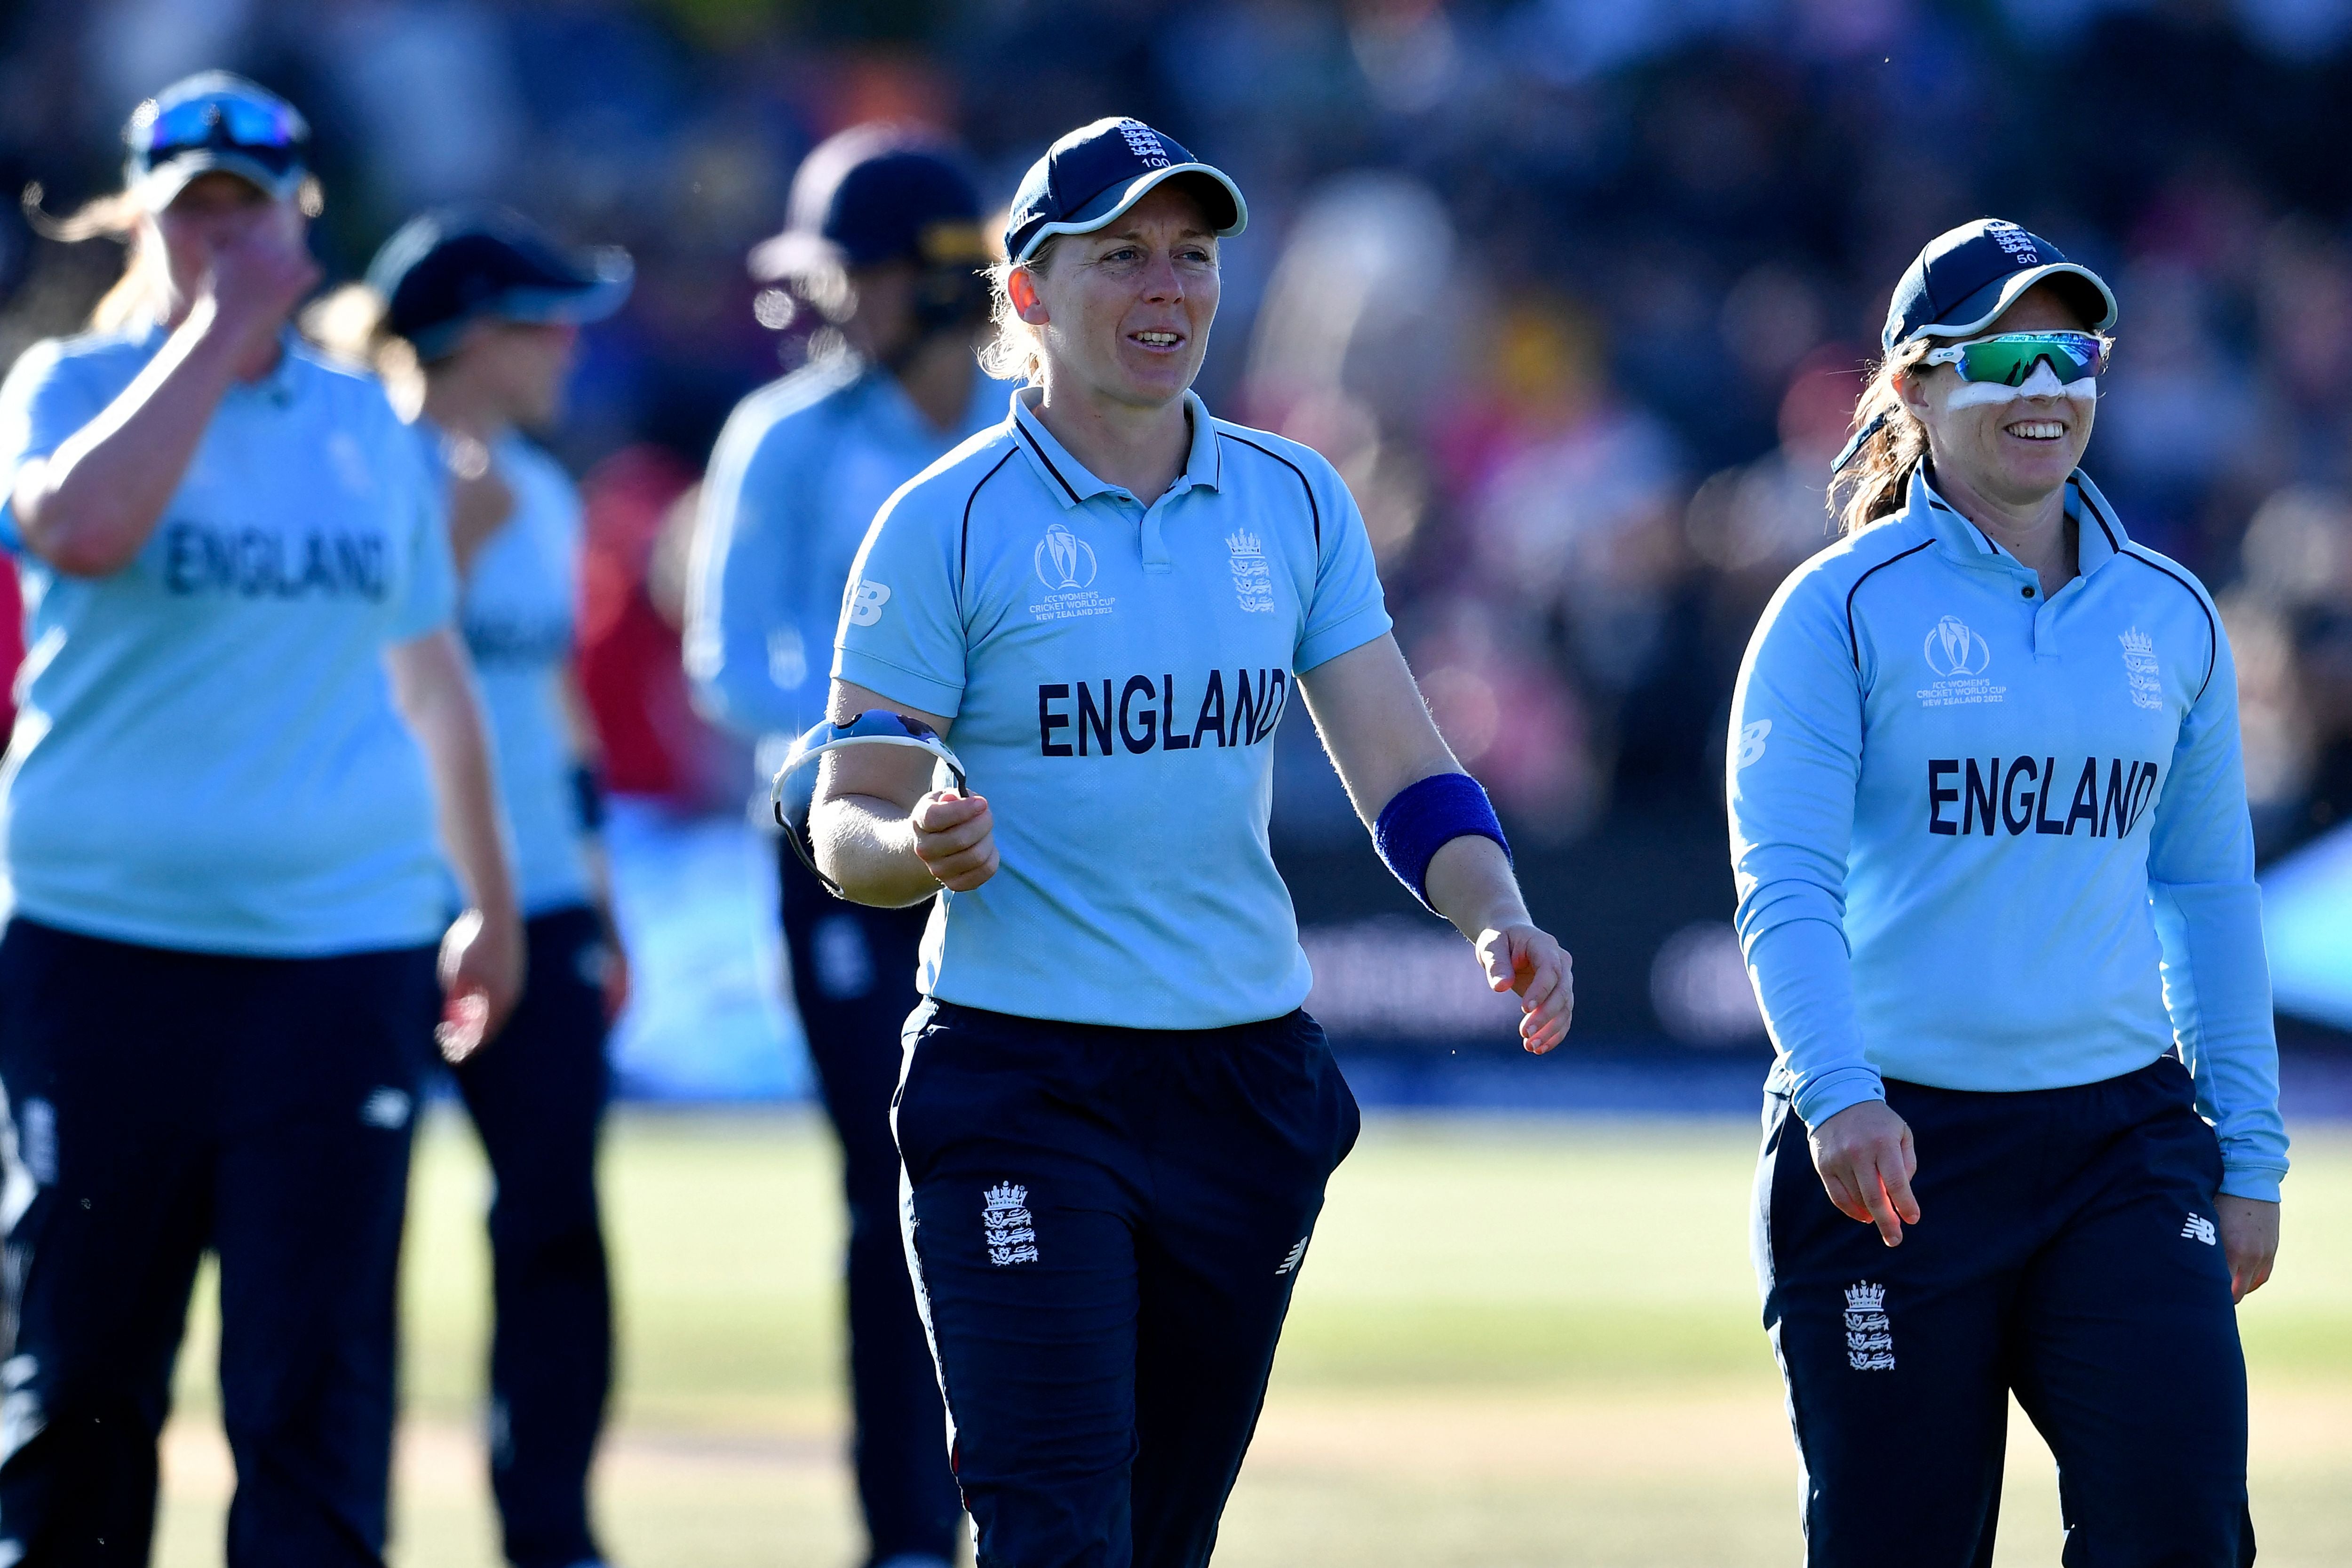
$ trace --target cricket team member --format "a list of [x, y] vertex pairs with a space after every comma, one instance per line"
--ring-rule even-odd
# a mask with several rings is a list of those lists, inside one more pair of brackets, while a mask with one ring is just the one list
[[461, 581], [458, 618], [482, 692], [516, 863], [528, 952], [528, 985], [494, 1047], [464, 1058], [453, 1070], [495, 1176], [489, 1218], [495, 1315], [489, 1363], [491, 1480], [502, 1520], [506, 1559], [519, 1568], [572, 1568], [601, 1560], [590, 1522], [586, 1485], [612, 1381], [612, 1308], [594, 1169], [610, 1077], [605, 1050], [609, 1024], [626, 998], [626, 966], [610, 911], [590, 733], [571, 672], [582, 542], [581, 500], [563, 468], [520, 432], [558, 419], [581, 324], [610, 315], [626, 299], [633, 273], [625, 251], [568, 255], [515, 213], [448, 211], [417, 216], [384, 243], [361, 288], [375, 319], [378, 363], [401, 361], [422, 411], [414, 427], [452, 488], [451, 542]]
[[894, 908], [935, 900], [894, 1122], [907, 1177], [907, 1236], [951, 1420], [951, 1450], [986, 1568], [1203, 1564], [1256, 1418], [1286, 1308], [1331, 1172], [1354, 1142], [1360, 1118], [1318, 1026], [1299, 1008], [1311, 979], [1267, 839], [1272, 733], [1292, 693], [1302, 689], [1342, 775], [1400, 878], [1473, 941], [1492, 985], [1522, 994], [1527, 1047], [1549, 1050], [1569, 1026], [1569, 960], [1526, 914], [1493, 810], [1440, 740], [1392, 637], [1360, 512], [1330, 465], [1301, 445], [1216, 420], [1191, 392], [1219, 300], [1218, 240], [1241, 232], [1246, 211], [1233, 181], [1137, 121], [1107, 119], [1066, 135], [1029, 172], [1009, 214], [997, 347], [1028, 376], [1006, 416], [898, 491], [866, 538], [839, 627], [832, 717], [881, 710], [949, 736], [979, 794], [929, 793], [926, 754], [866, 745], [825, 757], [811, 826], [818, 863], [858, 901]]
[[[438, 485], [374, 379], [330, 365], [286, 328], [318, 274], [305, 249], [307, 127], [290, 105], [239, 78], [206, 72], [142, 104], [127, 127], [129, 189], [83, 226], [118, 220], [131, 242], [125, 279], [100, 309], [119, 324], [27, 350], [0, 390], [0, 533], [20, 556], [33, 605], [26, 698], [6, 764], [4, 853], [12, 909], [0, 944], [0, 1088], [5, 1088], [5, 1423], [0, 1423], [0, 1560], [29, 1565], [145, 1562], [156, 1495], [156, 1445], [195, 1267], [207, 1247], [220, 1258], [222, 1415], [239, 1479], [227, 1525], [230, 1564], [380, 1565], [393, 1415], [394, 1283], [416, 1083], [446, 999], [445, 1048], [459, 1052], [497, 1028], [519, 990], [524, 954], [479, 711], [451, 617], [455, 588]], [[469, 910], [450, 924], [436, 810]]]
[[2209, 595], [2185, 569], [2135, 542], [2081, 468], [2116, 305], [2101, 279], [2015, 225], [1979, 219], [1932, 240], [1899, 283], [1834, 489], [1847, 537], [1790, 576], [1755, 632], [1735, 698], [1727, 784], [1740, 934], [1780, 1057], [1768, 1085], [1756, 1231], [1759, 1276], [1802, 1456], [1809, 1563], [1960, 1568], [1990, 1560], [2011, 1391], [2057, 1456], [2071, 1563], [2221, 1568], [2253, 1560], [2246, 1488], [2246, 1388], [2232, 1304], [2270, 1275], [2286, 1158], [2230, 648]]
[[[774, 768], [778, 747], [823, 718], [831, 646], [851, 564], [872, 518], [893, 491], [972, 433], [1000, 420], [1007, 389], [980, 374], [972, 354], [988, 310], [978, 193], [943, 153], [888, 126], [866, 126], [841, 132], [810, 153], [793, 184], [787, 230], [753, 251], [753, 274], [817, 302], [849, 346], [751, 395], [732, 416], [715, 449], [698, 517], [686, 658], [705, 710], [742, 734], [764, 739], [762, 774]], [[873, 909], [840, 902], [780, 847], [781, 909], [795, 1000], [843, 1157], [849, 1224], [846, 1264], [855, 1462], [873, 1563], [918, 1568], [953, 1557], [962, 1510], [940, 1441], [942, 1407], [898, 1238], [898, 1160], [887, 1123], [902, 1026], [912, 1006], [925, 909]]]

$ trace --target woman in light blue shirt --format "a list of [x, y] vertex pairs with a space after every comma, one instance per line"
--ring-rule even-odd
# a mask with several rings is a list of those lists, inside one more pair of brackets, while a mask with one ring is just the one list
[[564, 469], [521, 432], [557, 421], [582, 323], [607, 316], [625, 301], [633, 276], [628, 256], [615, 248], [572, 256], [512, 211], [453, 209], [418, 216], [384, 242], [362, 282], [320, 304], [313, 330], [379, 367], [399, 402], [418, 410], [414, 428], [426, 464], [450, 485], [450, 541], [460, 579], [459, 621], [485, 700], [502, 804], [514, 839], [530, 983], [495, 1047], [457, 1063], [454, 1071], [495, 1176], [489, 1217], [495, 1313], [489, 1363], [491, 1472], [509, 1561], [524, 1568], [568, 1568], [598, 1562], [586, 1488], [613, 1374], [610, 1289], [595, 1180], [596, 1147], [610, 1084], [605, 1038], [626, 996], [626, 965], [610, 911], [591, 732], [572, 672], [582, 530], [580, 498]]
[[1832, 486], [1847, 537], [1790, 575], [1756, 628], [1735, 699], [1727, 785], [1740, 933], [1779, 1058], [1769, 1084], [1756, 1239], [1766, 1319], [1785, 1373], [1803, 1464], [1810, 1563], [1969, 1565], [1990, 1558], [2011, 1392], [2057, 1455], [2072, 1562], [2228, 1566], [2249, 1561], [2244, 1377], [2232, 1305], [2271, 1272], [2285, 1151], [2229, 644], [2209, 595], [2184, 568], [2135, 542], [2082, 468], [2117, 308], [2104, 281], [2016, 225], [1980, 219], [1932, 240], [1895, 289], [1876, 374]]
[[[1218, 245], [1246, 219], [1234, 182], [1139, 121], [1108, 119], [1065, 135], [1029, 172], [1008, 220], [996, 366], [1027, 379], [1004, 417], [901, 488], [876, 519], [856, 561], [835, 642], [830, 742], [810, 824], [817, 867], [855, 900], [899, 907], [936, 897], [895, 1111], [908, 1245], [946, 1397], [956, 1470], [988, 1564], [1201, 1568], [1247, 1446], [1328, 1177], [1354, 1142], [1359, 1117], [1318, 1026], [1301, 1009], [1311, 978], [1268, 841], [1272, 733], [1299, 692], [1399, 878], [1464, 934], [1493, 989], [1519, 992], [1526, 1048], [1549, 1051], [1570, 1026], [1568, 957], [1528, 916], [1490, 805], [1440, 739], [1392, 637], [1360, 512], [1331, 466], [1299, 444], [1213, 418], [1192, 390], [1219, 302]], [[934, 791], [931, 756], [903, 742], [945, 734], [974, 787]]]
[[[131, 258], [96, 331], [28, 349], [0, 390], [0, 531], [19, 556], [30, 603], [25, 703], [5, 764], [5, 855], [11, 907], [0, 950], [0, 1069], [9, 1418], [0, 1454], [0, 1560], [30, 1564], [142, 1557], [153, 1521], [156, 1439], [196, 1262], [208, 1247], [220, 1258], [223, 1416], [239, 1479], [229, 1518], [229, 1563], [381, 1566], [393, 1405], [394, 1282], [416, 1083], [441, 1014], [444, 1050], [460, 1056], [498, 1028], [520, 986], [521, 934], [477, 700], [451, 618], [455, 592], [438, 485], [374, 379], [331, 365], [291, 335], [287, 317], [318, 278], [302, 243], [318, 190], [303, 167], [308, 129], [289, 105], [242, 79], [207, 72], [142, 104], [127, 127], [129, 190], [89, 217], [127, 233]], [[468, 907], [449, 921], [444, 851]]]

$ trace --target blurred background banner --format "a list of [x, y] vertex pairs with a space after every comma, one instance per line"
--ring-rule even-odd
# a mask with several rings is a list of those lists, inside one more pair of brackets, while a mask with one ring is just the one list
[[[1662, 1093], [1679, 1104], [1747, 1105], [1768, 1053], [1731, 937], [1720, 796], [1722, 728], [1738, 661], [1758, 612], [1788, 569], [1826, 542], [1821, 491], [1895, 275], [1926, 237], [1987, 212], [2026, 223], [2114, 279], [2125, 309], [2091, 468], [2140, 539], [2185, 561], [2215, 590], [2237, 647], [2255, 815], [2295, 1052], [2337, 1061], [2352, 1015], [2352, 849], [2281, 860], [2352, 812], [2352, 169], [2340, 142], [2352, 88], [2352, 0], [18, 0], [0, 11], [0, 180], [39, 184], [51, 212], [114, 185], [123, 115], [164, 81], [203, 65], [241, 68], [291, 96], [311, 118], [329, 199], [316, 245], [339, 280], [418, 205], [457, 197], [509, 201], [573, 240], [627, 245], [640, 270], [625, 314], [589, 333], [573, 418], [552, 439], [590, 504], [581, 670], [623, 795], [619, 894], [641, 957], [642, 995], [617, 1047], [631, 1093], [704, 1099], [789, 1097], [807, 1084], [778, 992], [765, 848], [744, 821], [751, 759], [693, 714], [677, 659], [692, 489], [728, 408], [811, 352], [811, 316], [749, 280], [744, 253], [776, 226], [797, 160], [830, 131], [874, 116], [927, 121], [962, 139], [997, 202], [1054, 134], [1106, 112], [1139, 115], [1230, 170], [1250, 193], [1253, 226], [1226, 254], [1223, 307], [1201, 390], [1218, 412], [1308, 441], [1337, 463], [1364, 506], [1401, 636], [1447, 736], [1504, 810], [1537, 912], [1578, 954], [1578, 1048], [1525, 1061], [1464, 953], [1381, 870], [1303, 721], [1281, 735], [1275, 832], [1319, 975], [1314, 1001], [1372, 1096], [1538, 1105]], [[14, 213], [0, 219], [0, 361], [79, 321], [118, 263], [110, 247], [40, 242]]]

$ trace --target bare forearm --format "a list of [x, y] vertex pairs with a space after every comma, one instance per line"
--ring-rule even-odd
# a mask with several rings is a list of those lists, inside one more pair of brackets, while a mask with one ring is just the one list
[[1482, 931], [1533, 923], [1509, 862], [1501, 847], [1485, 837], [1465, 836], [1443, 844], [1429, 861], [1425, 882], [1430, 903], [1465, 936], [1475, 941]]
[[472, 711], [451, 712], [458, 705], [444, 700], [419, 716], [436, 785], [440, 830], [446, 850], [470, 907], [495, 916], [511, 915], [517, 909], [517, 899], [490, 762], [478, 715]]
[[445, 628], [393, 649], [390, 658], [396, 702], [424, 752], [433, 785], [444, 848], [469, 905], [493, 918], [511, 918], [518, 909], [511, 864], [485, 729], [468, 668], [452, 633]]
[[940, 885], [916, 852], [914, 829], [907, 809], [872, 796], [845, 795], [822, 801], [812, 816], [812, 838], [818, 864], [853, 902], [877, 907], [898, 908], [916, 904], [939, 892]]
[[212, 312], [200, 308], [123, 393], [26, 479], [15, 500], [26, 543], [41, 558], [68, 575], [99, 576], [118, 571], [142, 550], [184, 479], [196, 447], [236, 376], [242, 344], [230, 333], [211, 330]]

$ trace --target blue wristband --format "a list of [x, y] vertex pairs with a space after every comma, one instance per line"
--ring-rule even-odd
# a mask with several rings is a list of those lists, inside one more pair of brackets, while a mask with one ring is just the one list
[[1457, 772], [1427, 776], [1398, 792], [1381, 810], [1372, 830], [1377, 849], [1391, 871], [1431, 910], [1425, 882], [1428, 868], [1436, 852], [1445, 844], [1464, 836], [1491, 838], [1510, 858], [1509, 846], [1486, 793], [1475, 779]]
[[605, 820], [604, 800], [600, 780], [594, 769], [584, 763], [577, 763], [571, 769], [569, 777], [572, 796], [576, 828], [583, 835], [592, 837], [600, 833]]

